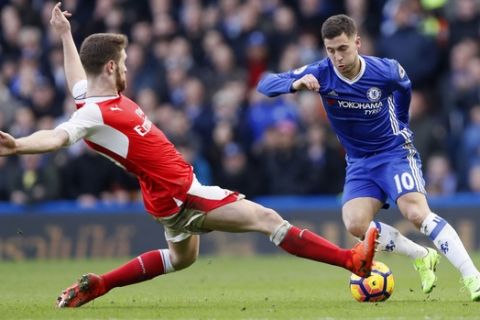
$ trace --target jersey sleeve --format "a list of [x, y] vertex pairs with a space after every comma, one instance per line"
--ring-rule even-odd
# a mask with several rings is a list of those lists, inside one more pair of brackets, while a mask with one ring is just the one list
[[88, 84], [87, 80], [81, 80], [73, 85], [71, 92], [76, 104], [83, 102], [83, 101], [86, 97], [87, 89], [87, 84]]
[[397, 107], [397, 113], [399, 120], [404, 123], [408, 123], [408, 113], [411, 97], [411, 82], [403, 67], [395, 60], [391, 60], [392, 64], [391, 68], [392, 80], [392, 85], [394, 100]]
[[65, 122], [56, 127], [55, 129], [61, 129], [67, 132], [69, 137], [68, 145], [74, 144], [81, 139], [86, 138], [94, 131], [96, 127], [103, 124], [101, 112], [99, 107], [95, 104], [87, 104], [76, 111], [67, 122]]
[[295, 92], [292, 87], [293, 82], [307, 74], [311, 74], [318, 78], [318, 63], [313, 64], [307, 65], [301, 67], [297, 69], [282, 73], [270, 73], [264, 76], [260, 81], [257, 86], [257, 91], [269, 97], [274, 97], [282, 94]]

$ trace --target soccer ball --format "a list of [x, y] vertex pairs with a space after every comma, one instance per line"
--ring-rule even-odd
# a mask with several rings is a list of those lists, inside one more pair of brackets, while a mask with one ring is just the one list
[[373, 261], [371, 274], [368, 278], [363, 278], [356, 275], [352, 274], [350, 278], [350, 288], [353, 298], [360, 302], [373, 302], [386, 301], [392, 294], [394, 287], [394, 279], [390, 268], [383, 263], [378, 261]]

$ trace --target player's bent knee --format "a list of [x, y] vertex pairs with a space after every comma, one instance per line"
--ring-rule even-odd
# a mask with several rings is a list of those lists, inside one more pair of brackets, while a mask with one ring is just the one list
[[367, 225], [359, 224], [361, 225], [350, 224], [352, 225], [347, 225], [346, 227], [349, 232], [349, 233], [358, 238], [360, 238], [364, 236], [368, 228], [368, 223]]
[[407, 219], [417, 226], [421, 226], [422, 223], [426, 217], [429, 213], [430, 212], [425, 212], [425, 210], [421, 210], [419, 206], [415, 205], [411, 205], [404, 209], [402, 213]]
[[271, 234], [275, 228], [279, 225], [284, 221], [283, 219], [275, 210], [261, 206], [258, 209], [257, 215], [257, 219], [260, 231], [267, 234]]
[[183, 243], [176, 246], [174, 245], [171, 246], [170, 255], [172, 267], [177, 271], [178, 271], [186, 268], [193, 264], [197, 259], [199, 254], [199, 244], [197, 235], [194, 235], [189, 238]]
[[354, 236], [359, 238], [363, 237], [369, 226], [370, 222], [369, 220], [364, 218], [362, 215], [354, 214], [346, 212], [343, 212], [342, 216], [343, 218], [344, 224], [348, 232]]
[[368, 228], [369, 224], [369, 222], [367, 221], [363, 221], [355, 219], [352, 219], [348, 220], [344, 220], [344, 223], [346, 228], [348, 232], [354, 236], [359, 238], [363, 237]]
[[198, 256], [198, 251], [193, 251], [186, 254], [179, 255], [175, 254], [171, 254], [172, 264], [173, 268], [177, 271], [184, 269], [190, 266], [197, 260]]

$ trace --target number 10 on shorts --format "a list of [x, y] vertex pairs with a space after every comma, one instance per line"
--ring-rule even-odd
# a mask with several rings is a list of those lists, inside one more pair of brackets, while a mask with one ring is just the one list
[[394, 177], [395, 183], [397, 190], [398, 193], [402, 193], [403, 190], [412, 190], [415, 186], [413, 177], [412, 176], [409, 172], [405, 172], [400, 175], [401, 174], [396, 174]]

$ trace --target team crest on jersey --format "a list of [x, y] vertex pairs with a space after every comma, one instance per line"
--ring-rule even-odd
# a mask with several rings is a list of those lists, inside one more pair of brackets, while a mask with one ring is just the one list
[[371, 87], [371, 88], [367, 90], [367, 97], [369, 100], [374, 102], [380, 100], [382, 93], [380, 89], [376, 87]]
[[293, 73], [293, 74], [297, 74], [297, 75], [302, 73], [303, 72], [304, 72], [307, 67], [307, 65], [303, 66], [294, 70]]

